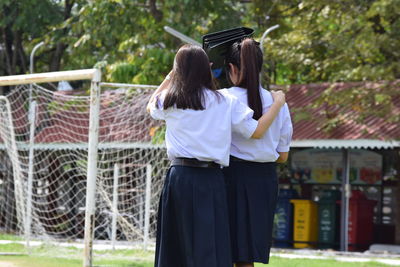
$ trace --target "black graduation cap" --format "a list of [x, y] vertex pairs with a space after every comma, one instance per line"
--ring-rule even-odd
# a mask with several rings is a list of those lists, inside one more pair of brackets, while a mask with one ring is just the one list
[[207, 34], [203, 36], [203, 48], [206, 52], [211, 62], [213, 63], [211, 68], [214, 76], [218, 82], [218, 87], [221, 88], [228, 87], [229, 83], [227, 79], [226, 74], [225, 58], [228, 52], [229, 47], [234, 43], [242, 40], [247, 37], [251, 37], [255, 30], [245, 27], [239, 27], [235, 28]]

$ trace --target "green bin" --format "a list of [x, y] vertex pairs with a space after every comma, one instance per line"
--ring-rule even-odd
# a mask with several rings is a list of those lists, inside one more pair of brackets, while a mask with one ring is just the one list
[[335, 249], [339, 248], [340, 226], [340, 207], [337, 203], [337, 200], [340, 200], [341, 196], [340, 191], [331, 190], [323, 191], [321, 198], [318, 202], [318, 214], [319, 218], [318, 229], [318, 247], [322, 249], [331, 248]]

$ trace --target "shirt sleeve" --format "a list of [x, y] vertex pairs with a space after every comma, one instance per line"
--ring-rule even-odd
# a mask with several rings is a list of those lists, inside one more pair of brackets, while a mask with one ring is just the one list
[[290, 149], [290, 144], [292, 139], [293, 129], [289, 110], [287, 104], [285, 104], [283, 108], [282, 112], [284, 112], [283, 119], [283, 121], [280, 133], [280, 137], [277, 149], [277, 152], [288, 152]]
[[237, 98], [232, 96], [232, 109], [231, 107], [232, 113], [231, 117], [232, 119], [232, 130], [240, 134], [245, 138], [250, 139], [253, 134], [257, 128], [258, 122], [252, 118], [252, 117], [254, 113], [252, 109], [251, 109], [246, 105], [240, 102]]
[[153, 119], [158, 120], [165, 120], [165, 112], [163, 108], [163, 104], [162, 97], [159, 95], [157, 95], [155, 100], [154, 104], [150, 106], [150, 114]]

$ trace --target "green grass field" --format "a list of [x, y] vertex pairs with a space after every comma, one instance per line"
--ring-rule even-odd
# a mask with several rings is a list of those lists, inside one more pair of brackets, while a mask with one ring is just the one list
[[[21, 253], [21, 255], [14, 255], [0, 256], [0, 266], [15, 267], [82, 267], [82, 250], [72, 247], [60, 247], [47, 245], [32, 247], [30, 254], [28, 256], [25, 246], [21, 244], [10, 243], [12, 244], [0, 244], [0, 253], [14, 252], [15, 253]], [[153, 252], [149, 252], [133, 250], [101, 251], [94, 251], [94, 266], [103, 267], [148, 267], [153, 266]], [[290, 259], [278, 257], [272, 257], [269, 265], [256, 264], [257, 267], [267, 266], [274, 267], [337, 267], [340, 263], [340, 267], [388, 267], [389, 265], [373, 262], [341, 262], [334, 260], [295, 259]], [[15, 240], [10, 237], [10, 240]]]
[[[342, 267], [387, 267], [390, 265], [381, 264], [373, 262], [367, 262], [363, 263], [357, 262], [353, 263], [345, 262], [340, 262], [333, 260], [322, 260], [300, 259], [286, 259], [272, 256], [270, 265], [256, 264], [257, 267], [265, 266], [278, 267], [337, 267], [338, 263]], [[52, 257], [28, 256], [2, 256], [0, 259], [0, 263], [5, 262], [12, 263], [17, 267], [82, 267], [82, 261], [78, 259], [68, 259]], [[153, 262], [144, 262], [126, 259], [128, 260], [99, 260], [95, 261], [95, 266], [107, 267], [148, 267], [153, 266]]]

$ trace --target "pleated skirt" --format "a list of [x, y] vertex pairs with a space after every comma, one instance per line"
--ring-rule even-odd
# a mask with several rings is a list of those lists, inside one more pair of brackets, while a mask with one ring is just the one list
[[159, 204], [156, 246], [155, 267], [232, 267], [232, 260], [230, 248], [229, 223], [226, 192], [222, 170], [214, 168], [204, 168], [181, 166], [172, 166], [167, 173]]
[[276, 163], [263, 163], [251, 162], [231, 161], [229, 167], [223, 169], [226, 184], [230, 225], [231, 243], [233, 262], [255, 262], [268, 263], [272, 239], [273, 220], [277, 203], [278, 189], [278, 182], [276, 170]]

